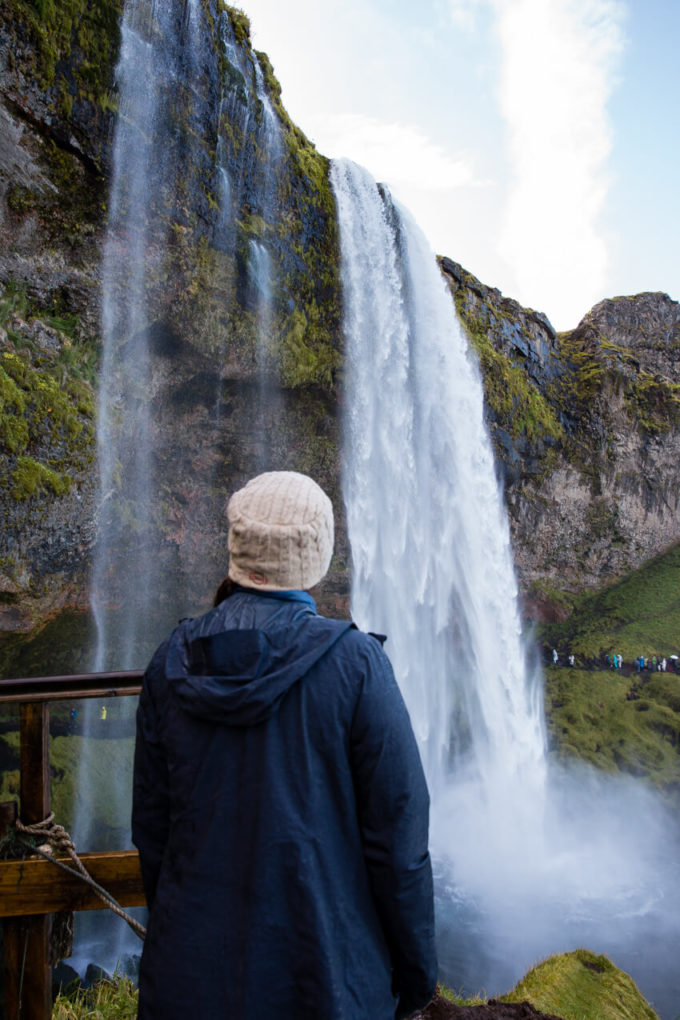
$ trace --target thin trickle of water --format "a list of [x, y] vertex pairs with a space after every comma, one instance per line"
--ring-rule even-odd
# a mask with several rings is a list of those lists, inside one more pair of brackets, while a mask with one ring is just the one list
[[265, 213], [271, 213], [275, 202], [276, 180], [276, 166], [282, 155], [282, 146], [281, 129], [279, 121], [266, 90], [263, 72], [259, 62], [255, 60], [254, 67], [257, 100], [262, 106], [262, 119], [260, 129], [260, 137], [268, 156], [265, 168], [265, 185], [263, 191], [263, 207]]
[[186, 30], [189, 43], [188, 50], [190, 59], [192, 63], [193, 77], [198, 78], [199, 70], [200, 55], [202, 51], [201, 42], [201, 36], [203, 28], [203, 22], [201, 14], [200, 0], [187, 0], [185, 10], [185, 19], [189, 22]]
[[[221, 45], [227, 61], [218, 110], [218, 132], [216, 160], [220, 182], [220, 214], [216, 222], [215, 243], [227, 251], [233, 246], [235, 219], [235, 213], [240, 207], [248, 169], [248, 149], [242, 144], [249, 134], [253, 111], [248, 84], [250, 70], [247, 65], [245, 56], [236, 43], [232, 27], [227, 14], [223, 12], [220, 17], [219, 29]], [[234, 160], [234, 147], [239, 149], [242, 158]], [[236, 143], [230, 143], [229, 138], [236, 138]]]
[[[151, 17], [147, 0], [127, 0], [122, 23], [122, 44], [117, 70], [120, 110], [115, 129], [108, 229], [103, 259], [103, 353], [98, 412], [98, 446], [100, 489], [99, 527], [92, 582], [92, 604], [99, 635], [93, 666], [96, 670], [136, 668], [150, 655], [149, 613], [157, 599], [160, 583], [156, 565], [162, 522], [156, 499], [162, 479], [157, 478], [158, 420], [153, 408], [157, 382], [152, 371], [150, 306], [157, 313], [159, 283], [164, 277], [169, 226], [188, 231], [182, 220], [190, 176], [204, 171], [206, 147], [200, 141], [209, 126], [217, 132], [213, 188], [223, 204], [212, 225], [216, 247], [226, 254], [225, 267], [237, 263], [238, 227], [263, 235], [250, 243], [251, 296], [259, 365], [265, 366], [266, 336], [271, 329], [274, 273], [268, 242], [277, 206], [277, 168], [282, 155], [279, 122], [268, 98], [260, 66], [244, 48], [237, 46], [226, 10], [220, 14], [220, 38], [226, 58], [217, 118], [207, 108], [207, 96], [217, 73], [217, 59], [200, 1], [157, 0]], [[115, 634], [111, 630], [111, 607], [117, 602]], [[178, 120], [192, 127], [183, 137], [178, 131]], [[240, 224], [245, 215], [260, 225]], [[178, 151], [184, 156], [186, 166], [179, 166]], [[215, 403], [219, 413], [219, 385]]]
[[352, 612], [360, 626], [388, 634], [387, 648], [411, 715], [431, 787], [440, 979], [469, 993], [506, 993], [539, 958], [583, 946], [607, 954], [634, 978], [663, 1018], [676, 1017], [680, 986], [675, 957], [680, 933], [680, 876], [677, 823], [650, 790], [637, 782], [598, 775], [584, 767], [558, 770], [547, 765], [540, 680], [527, 665], [522, 641], [507, 521], [494, 473], [492, 449], [484, 426], [481, 382], [434, 257], [412, 220], [366, 172], [346, 161], [336, 161], [331, 169], [340, 225], [346, 356], [346, 398], [344, 488], [353, 564]]
[[332, 165], [332, 179], [338, 205], [342, 250], [348, 399], [344, 483], [353, 566], [352, 608], [359, 625], [387, 632], [390, 654], [412, 716], [431, 787], [441, 786], [451, 768], [470, 768], [482, 775], [541, 773], [545, 756], [540, 696], [527, 677], [507, 524], [494, 472], [493, 454], [483, 419], [483, 397], [479, 374], [452, 309], [452, 299], [422, 235], [404, 211], [358, 166], [341, 160]]
[[220, 37], [227, 64], [219, 108], [220, 133], [217, 150], [218, 186], [221, 207], [216, 227], [215, 245], [226, 252], [234, 250], [237, 240], [239, 210], [247, 206], [248, 227], [256, 234], [249, 237], [247, 265], [248, 288], [244, 303], [254, 318], [256, 344], [255, 351], [257, 370], [257, 413], [255, 417], [255, 471], [261, 471], [271, 467], [268, 423], [275, 418], [279, 404], [278, 379], [273, 377], [272, 362], [276, 278], [272, 243], [279, 218], [278, 174], [283, 156], [281, 125], [267, 93], [263, 72], [257, 59], [237, 45], [230, 19], [223, 13], [220, 23]]
[[267, 358], [269, 334], [271, 329], [273, 305], [273, 270], [271, 257], [268, 249], [263, 242], [252, 239], [249, 243], [249, 260], [248, 264], [252, 302], [256, 309], [257, 325], [257, 358], [259, 385], [264, 386], [267, 369]]
[[220, 41], [226, 59], [218, 111], [218, 135], [216, 161], [219, 175], [222, 207], [216, 225], [216, 244], [227, 248], [232, 240], [235, 220], [247, 195], [250, 212], [260, 216], [266, 229], [272, 227], [277, 207], [277, 171], [283, 152], [280, 124], [267, 93], [261, 67], [248, 51], [237, 45], [232, 26], [226, 12], [222, 12], [219, 25]]

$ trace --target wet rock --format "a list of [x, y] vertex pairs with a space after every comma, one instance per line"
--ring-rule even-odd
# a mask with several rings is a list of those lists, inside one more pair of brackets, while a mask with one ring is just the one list
[[82, 986], [85, 988], [91, 988], [100, 981], [112, 981], [112, 975], [98, 965], [93, 963], [89, 963], [86, 969], [85, 974], [82, 980]]
[[52, 975], [52, 990], [53, 998], [60, 994], [64, 994], [68, 995], [74, 992], [82, 986], [81, 978], [77, 971], [65, 961], [61, 960], [53, 970]]

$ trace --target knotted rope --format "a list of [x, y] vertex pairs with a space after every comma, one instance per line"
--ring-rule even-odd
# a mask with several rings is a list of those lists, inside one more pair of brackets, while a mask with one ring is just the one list
[[[70, 835], [64, 827], [54, 822], [54, 813], [50, 812], [47, 818], [37, 823], [27, 825], [17, 819], [5, 838], [0, 843], [0, 857], [17, 857], [16, 848], [22, 848], [24, 857], [26, 852], [38, 854], [72, 875], [87, 883], [102, 902], [125, 921], [142, 940], [146, 937], [146, 929], [120, 906], [112, 895], [94, 880], [79, 858]], [[72, 914], [56, 914], [52, 954], [56, 960], [70, 956], [72, 947]], [[70, 857], [74, 868], [57, 859], [57, 855]]]

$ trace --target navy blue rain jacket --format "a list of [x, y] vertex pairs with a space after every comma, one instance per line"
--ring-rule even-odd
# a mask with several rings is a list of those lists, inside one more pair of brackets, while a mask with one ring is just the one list
[[184, 621], [157, 651], [146, 672], [138, 710], [132, 823], [150, 914], [141, 965], [139, 1018], [150, 1020], [395, 1020], [425, 1005], [433, 994], [436, 977], [431, 866], [428, 851], [428, 793], [409, 716], [380, 642], [347, 623], [317, 616], [312, 598], [301, 592], [270, 595], [239, 590], [202, 618]]

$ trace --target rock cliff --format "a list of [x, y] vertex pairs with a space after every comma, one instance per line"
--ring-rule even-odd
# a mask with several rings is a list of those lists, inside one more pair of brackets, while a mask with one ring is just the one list
[[596, 305], [572, 332], [557, 335], [545, 316], [524, 308], [481, 283], [450, 259], [439, 260], [452, 290], [459, 314], [477, 351], [484, 378], [487, 414], [509, 512], [513, 547], [526, 614], [533, 619], [558, 619], [568, 613], [573, 593], [606, 586], [680, 540], [678, 458], [680, 451], [680, 305], [662, 293], [613, 298]]
[[[158, 443], [155, 470], [165, 480], [154, 507], [161, 535], [157, 554], [163, 568], [205, 592], [219, 579], [225, 563], [224, 499], [253, 471], [276, 466], [311, 472], [329, 490], [338, 511], [338, 550], [321, 601], [326, 610], [345, 611], [349, 560], [343, 524], [339, 449], [342, 361], [338, 236], [327, 162], [288, 119], [268, 58], [251, 50], [247, 18], [220, 0], [205, 0], [200, 9], [211, 31], [195, 61], [201, 89], [179, 78], [172, 97], [173, 130], [165, 158], [177, 166], [172, 192], [156, 211], [149, 250], [150, 340], [153, 363], [150, 394]], [[114, 120], [119, 102], [115, 76], [122, 2], [1, 0], [0, 51], [0, 495], [0, 630], [28, 630], [62, 605], [86, 605], [99, 499], [95, 466], [96, 391], [101, 345], [102, 254], [105, 241]], [[509, 511], [513, 544], [526, 615], [550, 620], [568, 612], [571, 594], [610, 582], [680, 539], [677, 508], [680, 435], [680, 306], [661, 293], [603, 301], [570, 333], [557, 335], [544, 315], [524, 308], [477, 280], [448, 257], [439, 262], [483, 372], [488, 420]], [[274, 284], [267, 351], [257, 350], [258, 288], [255, 257], [265, 246], [272, 260]], [[273, 204], [266, 208], [264, 105], [274, 111], [278, 134]], [[220, 221], [227, 179], [232, 215], [228, 232]], [[160, 31], [151, 20], [143, 31]]]
[[[163, 176], [151, 214], [146, 247], [147, 338], [153, 357], [147, 394], [156, 438], [153, 471], [159, 481], [154, 511], [159, 572], [207, 596], [224, 574], [226, 560], [225, 503], [226, 495], [255, 471], [274, 466], [313, 472], [339, 507], [339, 542], [322, 602], [336, 611], [346, 604], [347, 549], [343, 539], [339, 470], [336, 377], [341, 363], [338, 240], [327, 162], [288, 119], [268, 58], [251, 50], [247, 18], [218, 0], [200, 5], [200, 44], [167, 83], [164, 147], [150, 173]], [[118, 91], [114, 73], [121, 44], [121, 3], [115, 0], [92, 6], [81, 0], [58, 5], [3, 0], [0, 39], [0, 360], [3, 536], [0, 551], [0, 629], [27, 630], [61, 605], [86, 605], [99, 499], [95, 465], [96, 390], [102, 349], [102, 276]], [[266, 351], [256, 345], [261, 307], [257, 257], [266, 252], [273, 281]], [[189, 29], [180, 3], [164, 44], [170, 50]], [[134, 30], [149, 45], [165, 27], [152, 17]], [[35, 403], [45, 388], [65, 393], [69, 409], [52, 400]], [[117, 577], [110, 577], [112, 605], [125, 596]], [[10, 426], [18, 413], [27, 425], [15, 436]], [[117, 300], [129, 303], [132, 296], [123, 280]], [[275, 122], [276, 140], [267, 138], [266, 117]], [[130, 468], [123, 452], [117, 477]], [[119, 234], [113, 242], [124, 247], [130, 239]]]

